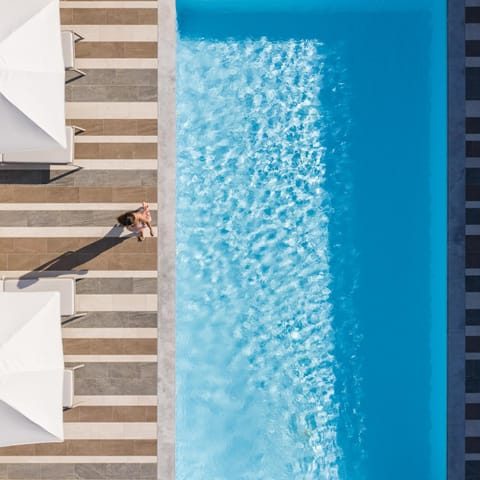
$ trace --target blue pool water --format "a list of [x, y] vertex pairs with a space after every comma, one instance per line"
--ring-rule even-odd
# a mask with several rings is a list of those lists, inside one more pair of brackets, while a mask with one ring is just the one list
[[177, 71], [177, 421], [176, 478], [183, 480], [385, 480], [437, 480], [445, 477], [445, 337], [446, 165], [445, 142], [445, 4], [434, 1], [403, 2], [401, 9], [388, 2], [339, 2], [308, 2], [296, 10], [289, 0], [261, 3], [178, 0]]

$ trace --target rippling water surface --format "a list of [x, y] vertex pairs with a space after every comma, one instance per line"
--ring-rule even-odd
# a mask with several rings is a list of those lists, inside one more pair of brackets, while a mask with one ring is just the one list
[[[196, 408], [179, 410], [179, 421], [188, 425], [193, 438], [179, 444], [179, 456], [187, 448], [193, 461], [181, 467], [180, 478], [197, 478], [208, 457], [210, 478], [292, 479], [297, 474], [305, 478], [338, 479], [338, 460], [343, 455], [337, 440], [339, 399], [335, 397], [336, 363], [333, 344], [330, 257], [330, 217], [335, 213], [325, 184], [328, 159], [335, 161], [326, 146], [332, 135], [331, 114], [321, 109], [321, 89], [329, 84], [323, 80], [334, 58], [326, 58], [322, 45], [315, 41], [270, 42], [264, 38], [257, 41], [228, 42], [181, 41], [179, 51], [179, 168], [178, 226], [177, 231], [179, 284], [184, 298], [178, 312], [182, 319], [177, 340], [187, 355], [178, 358], [179, 396], [194, 397]], [[337, 120], [342, 117], [342, 83], [328, 87], [338, 89]], [[335, 160], [341, 164], [344, 153], [340, 137]], [[225, 457], [225, 450], [235, 448], [236, 455]], [[242, 472], [241, 477], [230, 477], [232, 470]], [[342, 79], [337, 65], [335, 79]]]
[[[433, 228], [430, 210], [433, 197], [440, 205], [443, 196], [430, 193], [430, 157], [443, 162], [430, 151], [430, 124], [428, 15], [347, 16], [229, 15], [180, 15], [180, 33], [177, 42], [177, 414], [176, 472], [178, 480], [437, 480], [432, 451], [443, 452], [441, 440], [432, 442], [431, 424], [443, 421], [431, 413], [432, 361], [430, 346], [432, 317], [431, 232], [441, 243], [442, 219]], [[409, 24], [409, 43], [401, 34]], [[444, 334], [439, 322], [439, 342]]]

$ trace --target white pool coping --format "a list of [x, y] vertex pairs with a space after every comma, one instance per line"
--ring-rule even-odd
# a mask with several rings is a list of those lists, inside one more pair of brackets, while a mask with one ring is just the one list
[[158, 185], [158, 270], [158, 419], [157, 423], [158, 435], [158, 478], [164, 480], [175, 480], [175, 255], [176, 251], [175, 240], [175, 208], [176, 188], [175, 184], [176, 142], [175, 129], [176, 117], [175, 92], [176, 70], [176, 8], [174, 0], [158, 0]]

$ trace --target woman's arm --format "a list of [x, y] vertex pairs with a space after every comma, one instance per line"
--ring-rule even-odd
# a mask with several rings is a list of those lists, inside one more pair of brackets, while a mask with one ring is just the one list
[[150, 234], [153, 238], [154, 235], [152, 227], [149, 219], [144, 215], [139, 215], [138, 218], [139, 221], [143, 223], [149, 228]]

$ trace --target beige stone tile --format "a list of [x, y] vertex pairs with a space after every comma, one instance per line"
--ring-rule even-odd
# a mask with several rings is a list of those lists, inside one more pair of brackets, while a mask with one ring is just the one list
[[15, 239], [11, 238], [0, 238], [0, 252], [4, 253], [9, 253], [15, 251], [14, 243]]
[[61, 24], [64, 25], [72, 24], [73, 22], [73, 9], [60, 9], [60, 14]]
[[157, 42], [126, 42], [124, 46], [124, 51], [125, 57], [130, 58], [157, 58]]
[[[79, 196], [79, 187], [43, 186], [44, 192], [44, 200], [42, 201], [48, 202], [61, 203], [59, 202], [74, 203], [80, 201]], [[34, 201], [30, 195], [30, 201]]]
[[156, 440], [134, 440], [134, 446], [133, 444], [134, 454], [137, 455], [152, 455], [156, 454], [157, 443]]
[[[117, 201], [117, 199], [123, 199], [122, 195], [118, 195], [114, 198], [112, 193], [118, 189], [110, 187], [79, 187], [79, 202], [108, 202]], [[129, 201], [127, 198], [125, 201]]]
[[27, 455], [31, 456], [35, 455], [35, 445], [17, 445], [19, 446], [5, 447], [0, 447], [0, 456], [23, 455]]
[[157, 9], [142, 9], [138, 8], [134, 9], [111, 9], [113, 8], [107, 10], [107, 18], [105, 24], [109, 25], [113, 24], [118, 25], [157, 25]]
[[13, 248], [15, 253], [47, 253], [47, 239], [41, 238], [19, 238], [17, 239], [13, 239]]
[[102, 25], [107, 24], [107, 9], [84, 9], [77, 8], [73, 9], [69, 9], [66, 11], [71, 12], [72, 18], [69, 22], [62, 22], [62, 23], [86, 25], [91, 24]]

